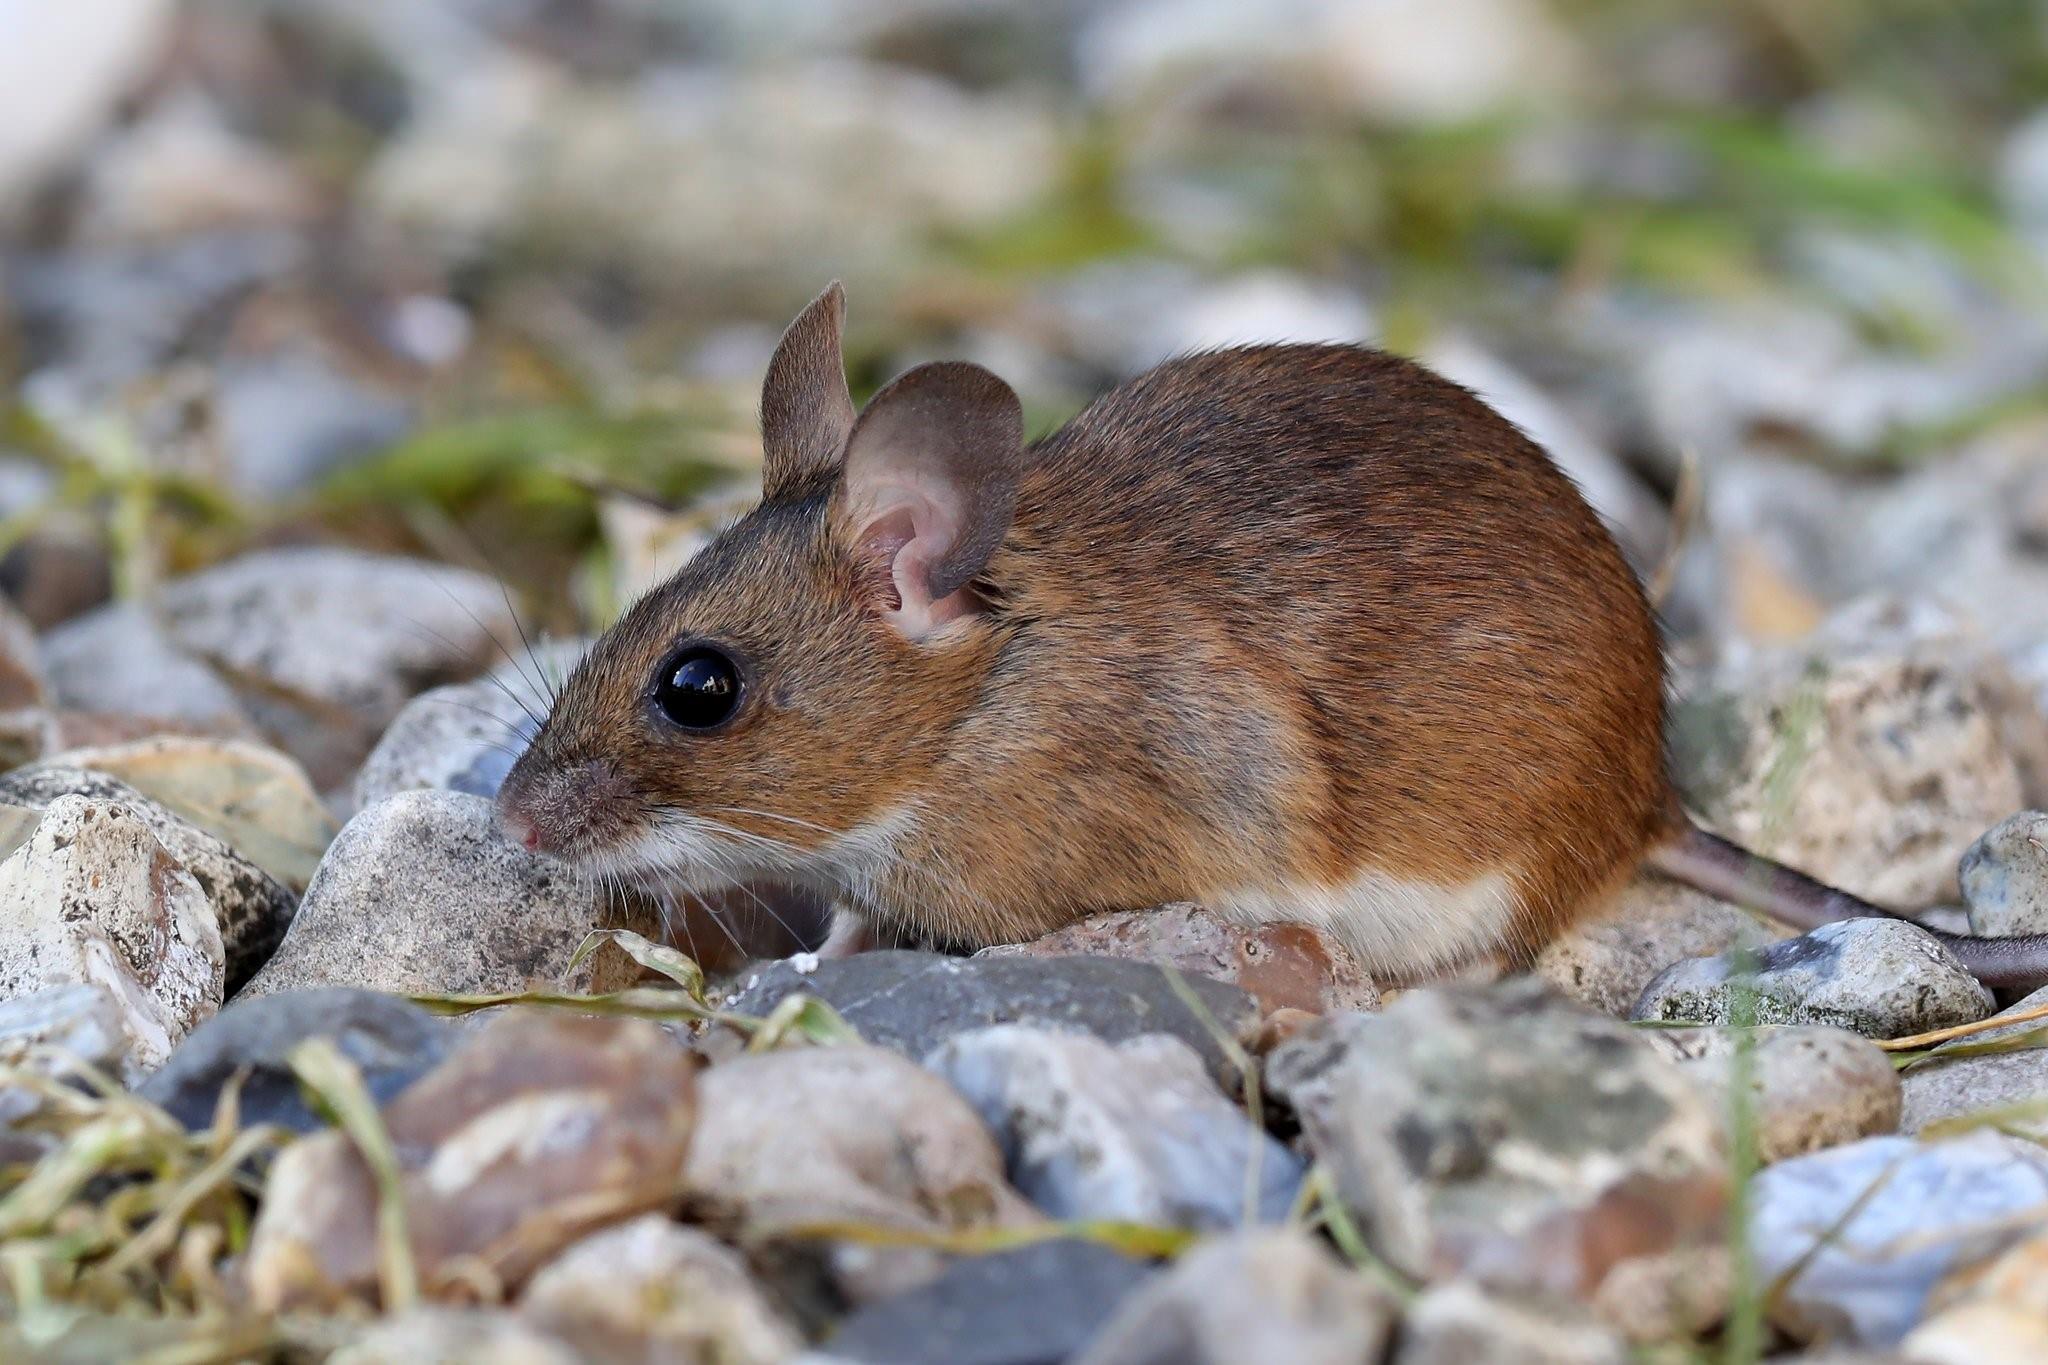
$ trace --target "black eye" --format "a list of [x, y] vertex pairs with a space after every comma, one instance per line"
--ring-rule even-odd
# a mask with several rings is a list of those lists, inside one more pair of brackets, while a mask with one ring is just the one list
[[739, 704], [742, 687], [739, 669], [729, 657], [713, 646], [695, 645], [683, 649], [664, 664], [656, 680], [653, 700], [666, 718], [685, 729], [710, 731], [730, 718]]

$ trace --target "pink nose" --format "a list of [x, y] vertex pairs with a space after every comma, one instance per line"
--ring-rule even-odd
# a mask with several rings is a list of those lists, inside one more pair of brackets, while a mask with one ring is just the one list
[[517, 815], [500, 812], [500, 826], [508, 840], [531, 852], [538, 852], [541, 844], [541, 832], [536, 825]]

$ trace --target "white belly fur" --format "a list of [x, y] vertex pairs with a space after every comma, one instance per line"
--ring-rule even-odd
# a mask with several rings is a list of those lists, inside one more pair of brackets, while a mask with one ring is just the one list
[[1444, 884], [1403, 879], [1369, 869], [1346, 883], [1333, 887], [1300, 884], [1279, 888], [1238, 891], [1214, 898], [1211, 905], [1228, 918], [1251, 923], [1298, 922], [1324, 931], [1349, 948], [1376, 976], [1409, 978], [1464, 964], [1499, 949], [1514, 922], [1519, 903], [1511, 874], [1500, 870], [1462, 883]]

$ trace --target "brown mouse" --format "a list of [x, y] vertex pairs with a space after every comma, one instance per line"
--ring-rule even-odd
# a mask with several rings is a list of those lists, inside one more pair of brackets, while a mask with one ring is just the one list
[[[635, 603], [577, 667], [498, 798], [508, 836], [596, 872], [700, 890], [765, 879], [804, 884], [836, 896], [840, 913], [881, 930], [962, 948], [1033, 938], [1095, 912], [1193, 900], [1243, 922], [1304, 921], [1335, 934], [1385, 979], [1415, 979], [1492, 954], [1522, 961], [1646, 865], [1800, 925], [1886, 912], [1700, 831], [1683, 814], [1665, 763], [1661, 640], [1644, 592], [1603, 523], [1537, 445], [1468, 391], [1408, 361], [1360, 346], [1275, 344], [1179, 357], [1109, 392], [1060, 430], [1027, 445], [1017, 397], [996, 375], [964, 362], [920, 365], [855, 411], [841, 365], [842, 292], [835, 283], [793, 322], [769, 365], [762, 398], [764, 498], [664, 585]], [[2048, 938], [1941, 938], [1986, 982], [2048, 980]]]

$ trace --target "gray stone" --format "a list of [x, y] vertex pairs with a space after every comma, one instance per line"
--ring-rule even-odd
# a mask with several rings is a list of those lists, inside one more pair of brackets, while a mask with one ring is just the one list
[[339, 468], [392, 445], [406, 434], [413, 422], [412, 405], [400, 394], [370, 384], [333, 363], [312, 346], [300, 342], [266, 354], [231, 357], [217, 373], [220, 433], [233, 485], [248, 497], [275, 502], [308, 489]]
[[[1899, 1076], [1890, 1056], [1866, 1038], [1844, 1030], [1817, 1026], [1759, 1027], [1750, 1054], [1750, 1104], [1758, 1158], [1767, 1163], [1870, 1136], [1893, 1132], [1898, 1128], [1902, 1102]], [[1674, 1057], [1718, 1113], [1729, 1114], [1740, 1032], [1733, 1029], [1646, 1029], [1648, 1040]]]
[[1637, 1020], [1724, 1024], [1732, 1022], [1738, 989], [1749, 992], [1754, 1022], [1772, 1024], [1824, 1024], [1879, 1038], [1900, 1037], [1981, 1019], [1993, 1010], [1993, 997], [1940, 942], [1909, 922], [1887, 918], [1862, 918], [1829, 923], [1807, 934], [1758, 950], [1690, 960], [1675, 965], [1649, 983], [1631, 1014]]
[[1632, 1359], [1627, 1344], [1610, 1329], [1580, 1309], [1556, 1302], [1536, 1303], [1489, 1295], [1466, 1280], [1427, 1287], [1406, 1309], [1390, 1365], [1619, 1365]]
[[1720, 1120], [1683, 1074], [1634, 1029], [1560, 999], [1540, 982], [1520, 977], [1496, 986], [1432, 988], [1408, 992], [1378, 1015], [1333, 1016], [1306, 1028], [1268, 1057], [1267, 1084], [1297, 1110], [1311, 1155], [1327, 1166], [1376, 1248], [1398, 1268], [1420, 1278], [1462, 1273], [1494, 1289], [1585, 1296], [1629, 1259], [1684, 1251], [1719, 1240], [1725, 1189]]
[[175, 7], [166, 0], [110, 0], [89, 6], [46, 6], [34, 0], [5, 0], [0, 5], [0, 28], [10, 36], [0, 57], [0, 88], [9, 91], [9, 115], [0, 134], [0, 209], [13, 208], [36, 188], [45, 174], [116, 114], [120, 102], [143, 76], [173, 20]]
[[237, 1100], [241, 1124], [274, 1123], [300, 1133], [326, 1128], [328, 1120], [308, 1107], [288, 1058], [293, 1048], [310, 1037], [327, 1037], [355, 1065], [372, 1097], [381, 1104], [441, 1061], [451, 1049], [456, 1033], [451, 1025], [401, 998], [371, 991], [331, 987], [238, 999], [192, 1033], [138, 1091], [194, 1132], [212, 1124], [221, 1093], [235, 1076], [243, 1076]]
[[1922, 1317], [1930, 1288], [1948, 1272], [1994, 1254], [2025, 1231], [2019, 1218], [2048, 1207], [2048, 1152], [2033, 1144], [1988, 1131], [1937, 1143], [1918, 1143], [1905, 1137], [1878, 1137], [1779, 1163], [1759, 1173], [1752, 1188], [1751, 1248], [1762, 1282], [1769, 1283], [1797, 1269], [1773, 1300], [1775, 1322], [1801, 1340], [1825, 1339], [1851, 1345], [1894, 1347]]
[[2008, 936], [2048, 932], [2048, 813], [2026, 811], [2005, 819], [1981, 837], [1963, 856], [1958, 868], [1963, 897], [1969, 909], [1969, 932], [1981, 936]]
[[1222, 1097], [1197, 1054], [1173, 1037], [1152, 1034], [1113, 1046], [1093, 1037], [1006, 1024], [959, 1035], [938, 1048], [924, 1063], [946, 1079], [974, 1105], [1002, 1145], [1011, 1181], [1043, 1211], [1055, 1217], [1225, 1230], [1244, 1221], [1251, 1201], [1259, 1219], [1278, 1222], [1287, 1216], [1306, 1171], [1302, 1160], [1248, 1121], [1243, 1110]]
[[1237, 1362], [1285, 1361], [1295, 1365], [1349, 1365], [1378, 1359], [1399, 1311], [1392, 1294], [1339, 1262], [1322, 1243], [1295, 1229], [1243, 1232], [1202, 1243], [1129, 1298], [1097, 1338], [1076, 1358], [1075, 1365], [1233, 1365]]
[[282, 939], [293, 918], [299, 897], [209, 832], [188, 821], [111, 775], [87, 768], [41, 764], [0, 775], [0, 803], [48, 811], [57, 800], [69, 796], [118, 805], [147, 827], [157, 844], [191, 876], [213, 909], [225, 957], [226, 990], [236, 990], [261, 966]]
[[755, 1283], [743, 1256], [699, 1229], [682, 1226], [664, 1215], [651, 1213], [594, 1234], [570, 1246], [533, 1276], [519, 1299], [520, 1315], [594, 1360], [700, 1361], [728, 1365], [779, 1365], [797, 1355], [803, 1340]]
[[[103, 985], [83, 982], [50, 986], [0, 1000], [0, 1063], [24, 1067], [43, 1075], [62, 1074], [63, 1065], [44, 1058], [26, 1055], [33, 1049], [51, 1049], [92, 1066], [118, 1069], [126, 1051], [127, 1037], [118, 1003]], [[39, 1109], [42, 1099], [30, 1088], [0, 1085], [0, 1129]]]
[[1160, 968], [1111, 958], [956, 958], [930, 953], [888, 949], [824, 961], [805, 974], [788, 962], [772, 964], [747, 979], [726, 1006], [733, 1012], [761, 1017], [792, 992], [804, 991], [837, 1008], [866, 1040], [921, 1059], [958, 1034], [995, 1024], [1016, 1023], [1091, 1034], [1113, 1044], [1151, 1033], [1167, 1033], [1194, 1048], [1214, 1075], [1232, 1085], [1236, 1075], [1214, 1032], [1248, 1042], [1259, 1021], [1255, 1003], [1239, 989], [1199, 977], [1183, 978], [1207, 1017], [1190, 1007]]
[[[1986, 1030], [1936, 1047], [1932, 1056], [1911, 1062], [1901, 1075], [1903, 1102], [1900, 1131], [1917, 1135], [1933, 1126], [1981, 1115], [1998, 1118], [1998, 1127], [2017, 1135], [2048, 1139], [2048, 1018], [2037, 1018]], [[2026, 996], [1996, 1017], [2022, 1016], [2048, 1006], [2048, 986]], [[2040, 1034], [2038, 1045], [1971, 1056], [1972, 1051], [1985, 1045], [2014, 1042], [2019, 1035]]]
[[1065, 1365], [1130, 1294], [1155, 1274], [1149, 1264], [1087, 1241], [1058, 1240], [1012, 1250], [961, 1258], [930, 1284], [862, 1307], [843, 1321], [820, 1348], [802, 1358], [806, 1365]]
[[354, 1339], [327, 1357], [331, 1365], [414, 1365], [427, 1360], [439, 1365], [584, 1365], [584, 1357], [566, 1343], [508, 1311], [438, 1306], [418, 1306], [366, 1326]]
[[342, 830], [322, 861], [282, 944], [242, 993], [260, 995], [315, 986], [353, 986], [402, 994], [478, 993], [544, 989], [591, 981], [589, 964], [571, 977], [569, 959], [602, 916], [591, 889], [568, 867], [513, 847], [497, 829], [490, 801], [443, 790], [400, 793], [356, 815]]
[[1642, 873], [1624, 887], [1610, 910], [1599, 918], [1577, 924], [1546, 947], [1536, 961], [1535, 972], [1570, 997], [1610, 1015], [1626, 1018], [1648, 982], [1676, 962], [1737, 948], [1759, 948], [1794, 931], [1741, 908], [1651, 873]]

